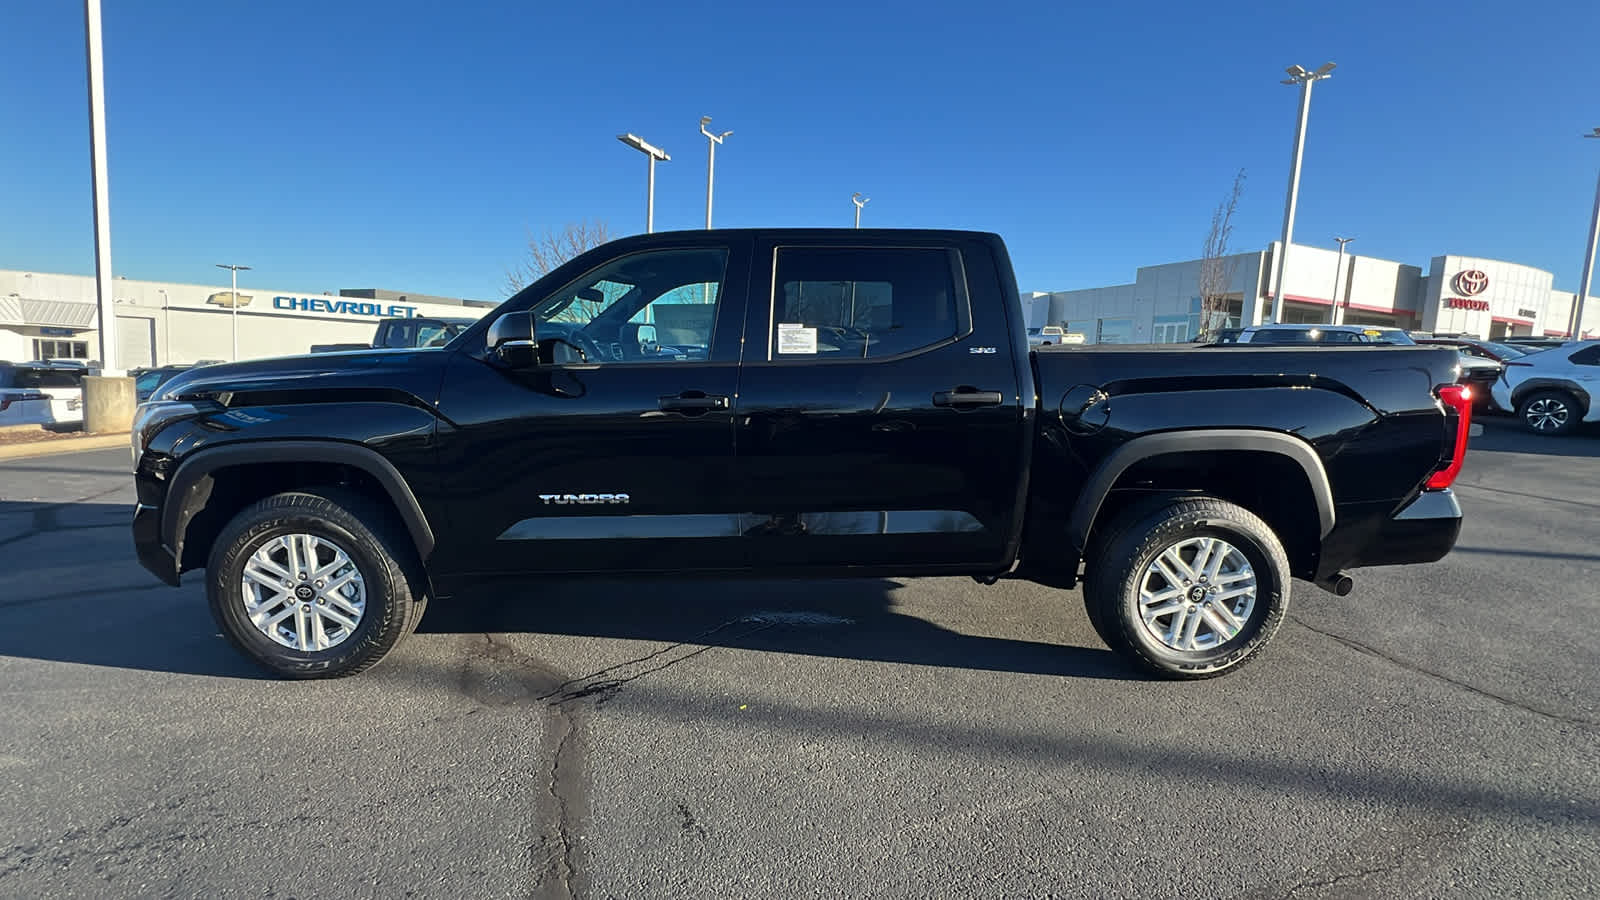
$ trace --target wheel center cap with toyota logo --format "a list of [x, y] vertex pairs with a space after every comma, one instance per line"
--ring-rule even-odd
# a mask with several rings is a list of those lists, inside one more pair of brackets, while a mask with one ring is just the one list
[[1456, 289], [1460, 294], [1471, 297], [1480, 294], [1486, 289], [1488, 282], [1488, 276], [1481, 270], [1465, 270], [1457, 273], [1454, 279]]
[[310, 600], [314, 595], [314, 590], [308, 586], [304, 585], [300, 585], [295, 590], [296, 597], [301, 600]]

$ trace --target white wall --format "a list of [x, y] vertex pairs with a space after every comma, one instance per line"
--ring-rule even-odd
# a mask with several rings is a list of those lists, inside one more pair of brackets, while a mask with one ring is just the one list
[[[303, 354], [314, 344], [367, 342], [374, 336], [377, 321], [385, 315], [417, 315], [477, 318], [490, 311], [490, 307], [415, 303], [385, 300], [373, 301], [242, 285], [239, 296], [249, 301], [238, 309], [239, 358]], [[234, 325], [232, 310], [212, 300], [226, 300], [230, 287], [124, 280], [113, 281], [116, 316], [153, 320], [156, 363], [187, 363], [202, 359], [232, 359]], [[93, 277], [0, 270], [0, 298], [15, 293], [24, 298], [75, 301], [92, 305], [96, 300]], [[0, 359], [32, 359], [32, 339], [38, 330], [0, 326]], [[336, 305], [344, 302], [343, 311], [286, 309], [273, 305], [278, 297]], [[99, 357], [97, 332], [88, 329], [69, 339], [90, 341], [90, 357]]]
[[[1481, 258], [1447, 255], [1431, 259], [1426, 295], [1422, 304], [1422, 329], [1431, 331], [1464, 333], [1487, 337], [1497, 317], [1510, 320], [1517, 333], [1541, 334], [1544, 328], [1561, 329], [1570, 306], [1553, 317], [1550, 313], [1553, 275], [1548, 272], [1512, 263]], [[1459, 289], [1456, 278], [1462, 271], [1482, 271], [1488, 278], [1487, 287], [1479, 294], [1469, 295]], [[1488, 302], [1489, 309], [1450, 308], [1446, 304], [1452, 298]]]
[[[1564, 333], [1571, 319], [1572, 307], [1576, 300], [1576, 293], [1551, 290], [1545, 310], [1545, 314], [1534, 334]], [[1593, 338], [1600, 337], [1600, 298], [1592, 295], [1586, 298], [1583, 313], [1584, 319], [1580, 334], [1585, 337]]]
[[32, 338], [23, 334], [19, 331], [0, 327], [0, 361], [20, 362], [32, 359]]

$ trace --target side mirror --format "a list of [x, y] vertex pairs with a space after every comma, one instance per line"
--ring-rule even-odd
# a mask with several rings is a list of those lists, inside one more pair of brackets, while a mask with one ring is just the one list
[[528, 311], [504, 313], [493, 322], [487, 333], [486, 340], [488, 351], [503, 364], [512, 369], [529, 369], [537, 366], [537, 344], [534, 314]]
[[638, 326], [637, 336], [641, 354], [648, 356], [656, 355], [659, 351], [659, 344], [656, 326], [652, 324], [642, 324]]

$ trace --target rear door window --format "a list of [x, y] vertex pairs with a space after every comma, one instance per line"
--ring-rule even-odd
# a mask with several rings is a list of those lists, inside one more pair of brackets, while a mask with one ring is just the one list
[[928, 349], [950, 342], [970, 332], [970, 318], [958, 254], [953, 249], [933, 248], [779, 247], [776, 252], [769, 358], [776, 360], [827, 360], [887, 358]]

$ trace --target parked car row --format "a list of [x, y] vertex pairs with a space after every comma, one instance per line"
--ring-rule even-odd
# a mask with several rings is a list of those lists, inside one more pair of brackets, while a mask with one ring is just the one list
[[[95, 371], [83, 360], [36, 360], [19, 363], [0, 361], [0, 426], [33, 425], [71, 425], [82, 421], [82, 392], [84, 376]], [[135, 379], [136, 398], [140, 402], [147, 400], [165, 383], [190, 368], [216, 363], [221, 360], [203, 360], [196, 363], [132, 369], [128, 374]]]

